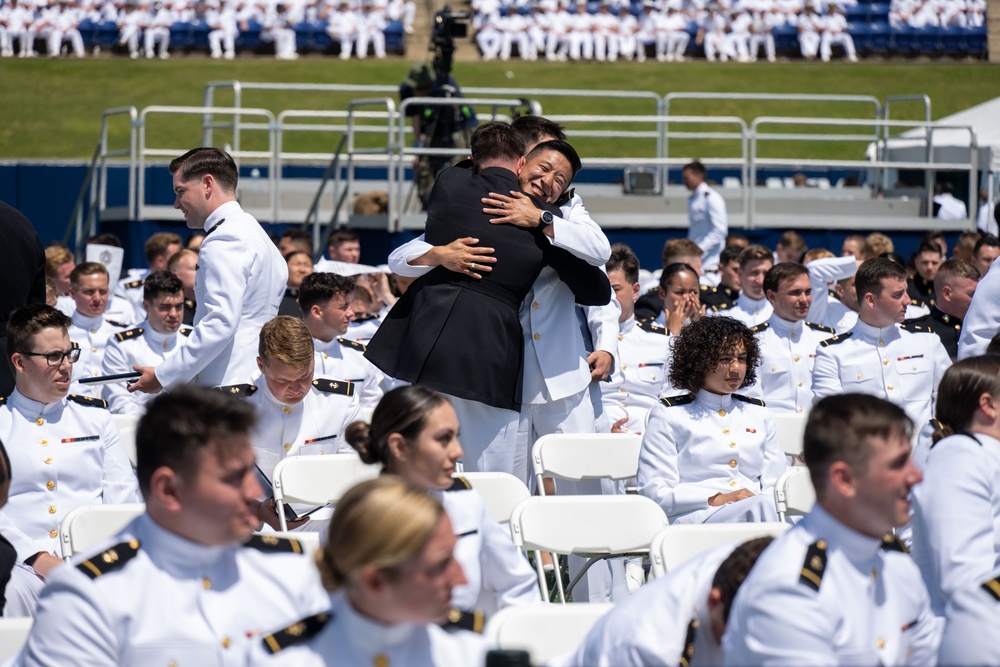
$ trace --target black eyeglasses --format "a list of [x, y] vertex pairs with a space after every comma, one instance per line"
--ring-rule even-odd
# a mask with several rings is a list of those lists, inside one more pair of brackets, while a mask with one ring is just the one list
[[23, 353], [28, 356], [44, 357], [49, 366], [57, 366], [61, 365], [64, 359], [68, 359], [71, 364], [77, 362], [80, 356], [81, 352], [80, 348], [74, 348], [68, 351], [58, 351], [47, 353]]

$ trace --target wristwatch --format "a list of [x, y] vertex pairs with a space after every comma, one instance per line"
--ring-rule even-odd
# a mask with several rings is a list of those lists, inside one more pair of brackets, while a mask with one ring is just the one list
[[539, 220], [539, 229], [542, 230], [553, 223], [554, 217], [552, 213], [548, 211], [542, 211]]

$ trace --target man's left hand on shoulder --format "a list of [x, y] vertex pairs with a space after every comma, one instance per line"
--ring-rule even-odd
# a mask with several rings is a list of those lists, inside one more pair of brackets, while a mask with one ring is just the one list
[[591, 370], [591, 381], [602, 381], [606, 380], [610, 373], [614, 362], [613, 356], [607, 352], [602, 350], [598, 350], [589, 354], [587, 360], [589, 366]]

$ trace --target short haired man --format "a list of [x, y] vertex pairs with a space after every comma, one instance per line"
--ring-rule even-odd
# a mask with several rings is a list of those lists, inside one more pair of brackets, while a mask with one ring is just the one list
[[310, 333], [315, 351], [315, 372], [318, 377], [331, 378], [341, 378], [351, 382], [363, 408], [374, 409], [384, 393], [380, 385], [384, 378], [381, 372], [364, 357], [365, 345], [345, 337], [353, 316], [351, 303], [355, 293], [355, 282], [350, 278], [331, 273], [319, 272], [306, 277], [300, 286], [299, 301], [304, 323]]
[[196, 148], [173, 160], [170, 165], [175, 195], [174, 207], [183, 212], [188, 228], [206, 231], [206, 236], [199, 252], [195, 284], [197, 308], [194, 328], [187, 345], [156, 367], [139, 367], [143, 376], [128, 390], [150, 393], [189, 382], [210, 386], [247, 383], [257, 374], [253, 351], [260, 328], [276, 314], [287, 284], [287, 266], [274, 244], [256, 220], [242, 209], [236, 199], [238, 171], [231, 156], [218, 148]]
[[296, 228], [291, 228], [284, 230], [278, 244], [278, 249], [284, 257], [292, 251], [300, 251], [305, 252], [311, 256], [313, 251], [311, 234], [307, 230]]
[[782, 234], [776, 246], [774, 257], [776, 263], [801, 263], [803, 256], [808, 249], [808, 246], [802, 236], [793, 230], [788, 230]]
[[931, 309], [935, 302], [934, 278], [944, 258], [940, 248], [934, 241], [926, 240], [920, 243], [913, 259], [916, 272], [912, 278], [908, 279], [907, 292], [912, 303]]
[[996, 258], [1000, 256], [1000, 239], [993, 234], [983, 233], [973, 249], [973, 262], [979, 271], [981, 276], [985, 276]]
[[835, 282], [833, 286], [833, 293], [836, 298], [829, 301], [824, 317], [821, 319], [821, 323], [834, 329], [838, 334], [847, 332], [856, 324], [859, 307], [857, 293], [855, 288], [856, 278], [856, 269], [863, 263], [859, 260], [855, 260], [855, 272], [850, 275]]
[[768, 320], [752, 329], [757, 335], [761, 351], [761, 364], [757, 382], [747, 394], [766, 399], [767, 407], [778, 413], [803, 413], [810, 409], [813, 401], [812, 376], [815, 351], [820, 342], [834, 335], [832, 328], [806, 321], [813, 297], [808, 269], [797, 263], [781, 263], [771, 268], [764, 277], [764, 288], [766, 297], [773, 307], [773, 313]]
[[734, 306], [719, 312], [723, 315], [734, 318], [750, 327], [766, 322], [772, 313], [773, 309], [764, 292], [764, 277], [773, 265], [772, 252], [763, 246], [754, 244], [744, 249], [740, 255], [740, 283], [742, 291], [738, 297]]
[[806, 425], [803, 453], [816, 494], [816, 505], [806, 517], [778, 539], [760, 557], [735, 598], [722, 646], [726, 665], [771, 664], [828, 665], [844, 664], [935, 665], [942, 624], [931, 612], [929, 597], [916, 565], [897, 538], [887, 532], [909, 522], [910, 490], [923, 479], [921, 472], [910, 457], [912, 423], [898, 406], [867, 395], [853, 393], [826, 397], [813, 407]]
[[718, 268], [719, 284], [713, 287], [701, 284], [700, 302], [709, 309], [725, 310], [735, 305], [741, 291], [740, 274], [740, 267], [739, 258], [743, 248], [736, 246], [727, 246], [720, 255]]
[[863, 251], [865, 242], [865, 237], [857, 234], [847, 235], [842, 243], [841, 256], [851, 256], [858, 260], [862, 260]]
[[682, 664], [691, 667], [722, 664], [721, 643], [734, 597], [764, 549], [772, 542], [772, 537], [759, 537], [739, 545], [727, 544], [697, 555], [676, 569], [644, 586], [605, 615], [592, 627], [580, 647], [565, 664], [577, 667], [639, 667]]
[[96, 262], [85, 262], [76, 266], [72, 273], [70, 294], [76, 306], [72, 315], [69, 333], [72, 343], [80, 348], [80, 358], [73, 366], [73, 381], [72, 392], [89, 396], [99, 397], [102, 389], [79, 384], [79, 380], [101, 375], [105, 349], [109, 338], [127, 328], [130, 323], [109, 320], [105, 316], [109, 295], [109, 275], [104, 265]]
[[935, 302], [929, 315], [912, 320], [913, 325], [924, 326], [937, 335], [947, 351], [952, 361], [957, 359], [959, 338], [961, 334], [962, 324], [977, 288], [980, 276], [979, 271], [971, 263], [958, 259], [951, 259], [941, 264], [936, 273], [934, 281]]
[[906, 275], [904, 269], [890, 259], [874, 258], [864, 262], [858, 270], [856, 284], [859, 307], [858, 321], [850, 331], [824, 340], [817, 349], [813, 375], [813, 391], [816, 400], [832, 395], [844, 393], [863, 393], [879, 397], [901, 406], [916, 424], [925, 424], [933, 415], [933, 409], [938, 383], [951, 361], [939, 339], [927, 329], [907, 323], [901, 325], [909, 299], [906, 292]]
[[343, 275], [352, 275], [355, 271], [353, 265], [360, 264], [360, 236], [355, 232], [348, 229], [340, 229], [333, 232], [330, 237], [327, 249], [328, 259], [322, 259], [316, 263], [314, 271], [335, 273]]
[[138, 475], [147, 510], [108, 541], [54, 573], [39, 602], [38, 616], [17, 664], [28, 666], [59, 664], [99, 665], [182, 664], [216, 665], [246, 664], [249, 649], [267, 629], [288, 624], [306, 614], [322, 612], [330, 605], [314, 568], [297, 541], [251, 535], [258, 524], [255, 507], [262, 491], [255, 475], [250, 433], [255, 420], [251, 406], [201, 387], [180, 387], [153, 399], [137, 430]]
[[185, 248], [172, 256], [168, 261], [168, 270], [180, 279], [183, 287], [184, 305], [183, 324], [189, 326], [193, 325], [196, 309], [196, 305], [194, 290], [198, 265], [198, 252]]
[[28, 564], [43, 578], [61, 562], [60, 523], [70, 511], [82, 505], [128, 503], [138, 501], [136, 480], [118, 432], [103, 400], [68, 393], [72, 367], [80, 352], [71, 345], [67, 330], [70, 320], [51, 306], [36, 304], [23, 307], [12, 313], [8, 322], [8, 349], [16, 377], [16, 390], [0, 406], [0, 441], [7, 443], [16, 482], [8, 503], [0, 512], [0, 531], [16, 548], [19, 562]]
[[[309, 332], [300, 319], [288, 316], [279, 316], [264, 325], [259, 336], [257, 364], [261, 374], [251, 384], [219, 388], [224, 392], [242, 396], [255, 407], [259, 420], [251, 435], [259, 467], [270, 480], [277, 463], [288, 456], [349, 453], [354, 451], [344, 438], [344, 431], [348, 424], [362, 418], [354, 383], [334, 377], [320, 377], [314, 373], [314, 350]], [[278, 518], [272, 501], [260, 506], [260, 518], [274, 528], [278, 528]], [[325, 510], [325, 515], [318, 512], [311, 516], [316, 531], [322, 526], [314, 521], [329, 519], [333, 510]]]
[[626, 245], [616, 244], [605, 268], [622, 312], [618, 337], [618, 365], [607, 382], [601, 384], [603, 406], [614, 430], [639, 434], [645, 430], [644, 424], [647, 413], [670, 387], [667, 377], [671, 357], [668, 330], [650, 321], [637, 322], [632, 311], [639, 291], [638, 273], [640, 261]]
[[725, 240], [728, 233], [728, 221], [725, 201], [720, 194], [706, 184], [706, 171], [704, 165], [697, 160], [685, 166], [682, 171], [682, 180], [684, 185], [691, 193], [688, 202], [688, 215], [689, 219], [688, 238], [696, 243], [702, 250], [702, 271], [717, 270], [719, 255], [725, 246]]
[[[142, 305], [147, 315], [145, 321], [135, 328], [113, 334], [108, 340], [104, 354], [101, 375], [130, 373], [134, 366], [155, 366], [179, 350], [187, 341], [192, 329], [182, 326], [184, 305], [182, 284], [179, 278], [170, 272], [161, 270], [148, 275], [143, 282], [144, 299]], [[108, 403], [113, 414], [141, 415], [152, 396], [148, 394], [128, 392], [124, 382], [103, 385], [103, 397]]]
[[166, 270], [169, 259], [182, 248], [182, 239], [178, 234], [170, 232], [159, 232], [150, 236], [144, 244], [144, 252], [147, 264], [147, 269], [134, 272], [119, 281], [114, 292], [115, 295], [129, 300], [137, 314], [142, 313], [142, 305], [144, 298], [143, 286], [145, 278], [154, 272]]
[[977, 231], [965, 231], [960, 234], [953, 250], [951, 258], [960, 259], [970, 262], [974, 262], [974, 250], [983, 233]]

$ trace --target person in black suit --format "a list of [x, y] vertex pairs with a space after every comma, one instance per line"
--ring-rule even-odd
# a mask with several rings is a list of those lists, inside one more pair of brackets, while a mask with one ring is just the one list
[[45, 302], [45, 256], [43, 246], [33, 226], [24, 215], [0, 200], [0, 238], [4, 239], [0, 247], [0, 282], [4, 286], [0, 293], [0, 360], [0, 396], [8, 396], [14, 389], [14, 374], [9, 362], [6, 331], [7, 321], [11, 312], [24, 305]]
[[[509, 125], [489, 122], [473, 132], [471, 147], [475, 170], [453, 167], [442, 172], [430, 196], [426, 233], [427, 242], [438, 247], [469, 236], [478, 238], [480, 247], [493, 247], [497, 261], [480, 279], [473, 276], [474, 266], [464, 275], [439, 266], [415, 282], [395, 305], [369, 343], [365, 356], [390, 377], [446, 393], [456, 407], [463, 430], [465, 469], [513, 472], [513, 450], [521, 397], [521, 374], [524, 349], [518, 309], [544, 265], [552, 266], [582, 305], [606, 305], [611, 298], [610, 285], [605, 273], [555, 246], [545, 237], [542, 225], [532, 228], [491, 224], [492, 215], [484, 213], [481, 200], [493, 192], [521, 191], [516, 177], [524, 162], [524, 142]], [[534, 199], [537, 208], [559, 216], [559, 209]], [[580, 161], [573, 150], [574, 174]]]

